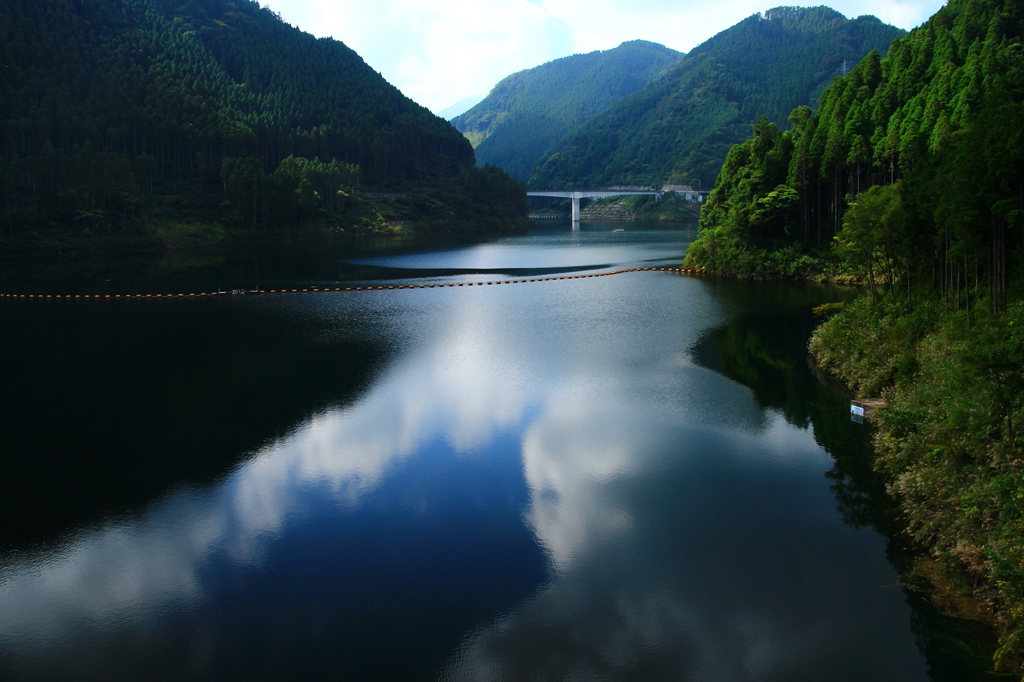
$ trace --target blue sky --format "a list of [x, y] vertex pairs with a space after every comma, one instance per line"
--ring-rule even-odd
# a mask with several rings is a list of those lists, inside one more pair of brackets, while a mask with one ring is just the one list
[[[278, 11], [287, 22], [319, 37], [331, 36], [346, 43], [407, 96], [436, 112], [466, 98], [485, 94], [503, 77], [566, 55], [613, 48], [624, 41], [644, 38], [684, 52], [742, 19], [783, 3], [760, 0], [721, 0], [714, 2], [691, 0], [373, 0], [269, 0], [263, 3]], [[908, 30], [922, 23], [945, 3], [941, 0], [845, 0], [829, 5], [849, 17], [872, 14], [886, 22]]]

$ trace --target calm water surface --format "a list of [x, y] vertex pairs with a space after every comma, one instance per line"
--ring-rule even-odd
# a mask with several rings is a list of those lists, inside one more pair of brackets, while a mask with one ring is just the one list
[[[712, 281], [657, 271], [590, 279], [480, 287], [158, 301], [0, 302], [3, 470], [0, 486], [0, 678], [7, 680], [487, 680], [898, 681], [968, 679], [971, 632], [938, 618], [897, 584], [883, 500], [864, 460], [866, 433], [848, 420], [846, 396], [814, 377], [803, 354], [815, 304], [849, 295], [820, 287]], [[0, 279], [3, 290], [136, 293], [366, 282], [395, 284], [487, 281], [678, 264], [693, 233], [688, 229], [599, 223], [576, 233], [556, 224], [519, 237], [259, 249], [226, 253], [9, 266]]]

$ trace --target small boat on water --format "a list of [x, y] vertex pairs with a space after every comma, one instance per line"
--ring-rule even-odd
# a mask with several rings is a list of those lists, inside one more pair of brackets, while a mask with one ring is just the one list
[[624, 232], [624, 228], [616, 228], [618, 229], [613, 229], [612, 232]]

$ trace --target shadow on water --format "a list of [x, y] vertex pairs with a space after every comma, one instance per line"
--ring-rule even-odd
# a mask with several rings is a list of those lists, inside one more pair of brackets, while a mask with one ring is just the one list
[[230, 301], [172, 302], [145, 306], [61, 303], [50, 306], [12, 304], [3, 314], [10, 333], [0, 334], [0, 371], [18, 394], [7, 396], [0, 417], [0, 432], [4, 433], [4, 475], [0, 477], [0, 550], [36, 543], [106, 516], [132, 511], [173, 487], [211, 482], [266, 442], [279, 437], [319, 409], [351, 401], [363, 391], [390, 351], [365, 339], [338, 338], [311, 344], [304, 324], [284, 316], [266, 315], [270, 301]]
[[[310, 308], [327, 299], [230, 298], [213, 300], [152, 302], [144, 306], [74, 304], [11, 306], [4, 317], [20, 334], [0, 334], [0, 373], [20, 392], [0, 412], [5, 458], [0, 484], [0, 559], [10, 561], [6, 578], [17, 573], [19, 556], [42, 566], [67, 564], [66, 555], [93, 559], [106, 573], [130, 573], [142, 587], [160, 583], [161, 575], [187, 573], [199, 587], [195, 609], [154, 606], [117, 583], [106, 593], [99, 575], [87, 587], [89, 605], [120, 596], [126, 613], [104, 623], [87, 608], [79, 613], [27, 576], [17, 580], [33, 613], [47, 614], [52, 600], [75, 616], [60, 615], [61, 623], [90, 622], [86, 634], [51, 633], [57, 655], [0, 647], [0, 679], [325, 679], [338, 672], [346, 679], [430, 679], [467, 631], [525, 599], [545, 579], [545, 558], [520, 513], [529, 501], [516, 438], [500, 439], [487, 459], [460, 457], [441, 442], [431, 443], [362, 497], [357, 508], [340, 511], [307, 480], [297, 499], [316, 514], [288, 516], [290, 532], [274, 535], [271, 550], [247, 564], [219, 544], [204, 550], [205, 520], [196, 531], [178, 510], [201, 519], [235, 517], [226, 475], [266, 445], [361, 398], [399, 352], [403, 339], [375, 310], [337, 305], [325, 316]], [[260, 479], [250, 472], [248, 481], [273, 485], [281, 481]], [[159, 551], [168, 542], [174, 549], [168, 557]], [[237, 528], [223, 542], [232, 548]]]
[[[158, 253], [122, 254], [50, 255], [0, 260], [0, 293], [48, 295], [194, 293], [236, 289], [336, 286], [349, 282], [416, 277], [502, 274], [514, 277], [542, 276], [585, 269], [581, 267], [446, 268], [410, 269], [382, 267], [365, 261], [412, 254], [425, 255], [500, 241], [509, 237], [504, 234], [457, 234], [449, 235], [399, 235], [370, 238], [337, 239], [316, 243], [290, 243], [177, 250]], [[603, 221], [583, 224], [582, 232], [606, 234], [611, 243], [625, 242], [628, 235], [611, 234], [617, 227], [636, 232], [678, 235], [680, 224]], [[561, 221], [540, 221], [532, 234], [566, 239], [572, 236]], [[686, 239], [693, 239], [696, 226], [687, 226]], [[586, 268], [609, 267], [613, 264], [593, 264]]]
[[[838, 382], [814, 368], [805, 350], [812, 331], [822, 321], [811, 312], [813, 307], [826, 302], [850, 299], [857, 292], [832, 286], [708, 281], [739, 310], [729, 322], [707, 331], [689, 351], [697, 363], [749, 388], [761, 407], [780, 411], [793, 426], [813, 429], [815, 439], [834, 459], [834, 466], [827, 473], [843, 521], [854, 527], [872, 527], [887, 539], [887, 556], [898, 572], [906, 571], [915, 555], [905, 547], [895, 504], [886, 492], [884, 482], [873, 470], [870, 426], [853, 423], [849, 416], [850, 394]], [[934, 682], [970, 682], [995, 679], [987, 674], [995, 644], [994, 635], [983, 625], [942, 615], [921, 593], [902, 588], [912, 611], [912, 627], [919, 647], [928, 662]]]
[[349, 262], [354, 258], [378, 257], [470, 246], [494, 237], [466, 235], [433, 235], [426, 237], [411, 235], [327, 241], [321, 243], [271, 244], [171, 251], [160, 253], [34, 257], [0, 262], [0, 293], [27, 294], [138, 294], [206, 292], [236, 288], [279, 288], [381, 278], [383, 274]]

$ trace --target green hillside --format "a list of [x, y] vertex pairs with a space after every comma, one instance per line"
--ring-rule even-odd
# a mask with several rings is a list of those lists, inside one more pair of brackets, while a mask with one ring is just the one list
[[751, 124], [761, 115], [782, 124], [793, 107], [812, 103], [834, 76], [841, 75], [845, 62], [851, 67], [872, 49], [884, 52], [895, 37], [904, 33], [867, 15], [850, 21], [830, 8], [780, 7], [752, 16], [693, 49], [680, 64], [645, 89], [623, 99], [563, 139], [541, 159], [527, 183], [534, 188], [598, 187], [618, 184], [659, 186], [665, 183], [711, 187], [729, 148], [748, 137]]
[[0, 5], [0, 140], [1, 238], [8, 244], [56, 231], [61, 237], [152, 240], [154, 225], [203, 226], [207, 237], [240, 229], [251, 235], [327, 225], [383, 225], [381, 213], [360, 199], [360, 191], [429, 189], [442, 194], [429, 200], [452, 208], [476, 203], [461, 195], [480, 189], [480, 177], [512, 208], [522, 192], [499, 173], [472, 170], [475, 162], [471, 146], [451, 126], [402, 95], [341, 42], [315, 38], [288, 25], [267, 8], [249, 0], [7, 0]]
[[550, 146], [618, 100], [641, 89], [679, 61], [683, 54], [655, 43], [635, 39], [613, 49], [566, 57], [510, 76], [498, 83], [481, 103], [452, 120], [452, 124], [473, 142], [479, 162], [500, 166], [515, 178], [525, 180], [538, 160]]
[[[875, 468], [883, 474], [924, 560], [938, 565], [947, 579], [923, 583], [952, 614], [992, 624], [1001, 636], [994, 666], [1019, 678], [1024, 669], [1024, 425], [1024, 4], [1019, 0], [952, 0], [925, 24], [894, 43], [884, 60], [873, 53], [823, 94], [818, 115], [803, 107], [791, 114], [792, 128], [784, 133], [765, 120], [756, 125], [754, 138], [732, 149], [702, 215], [700, 237], [687, 252], [688, 265], [744, 276], [833, 276], [860, 280], [866, 289], [855, 303], [822, 311], [835, 314], [816, 331], [810, 347], [820, 365], [842, 378], [858, 395], [888, 400], [877, 421]], [[908, 582], [920, 585], [923, 573], [910, 566]]]

